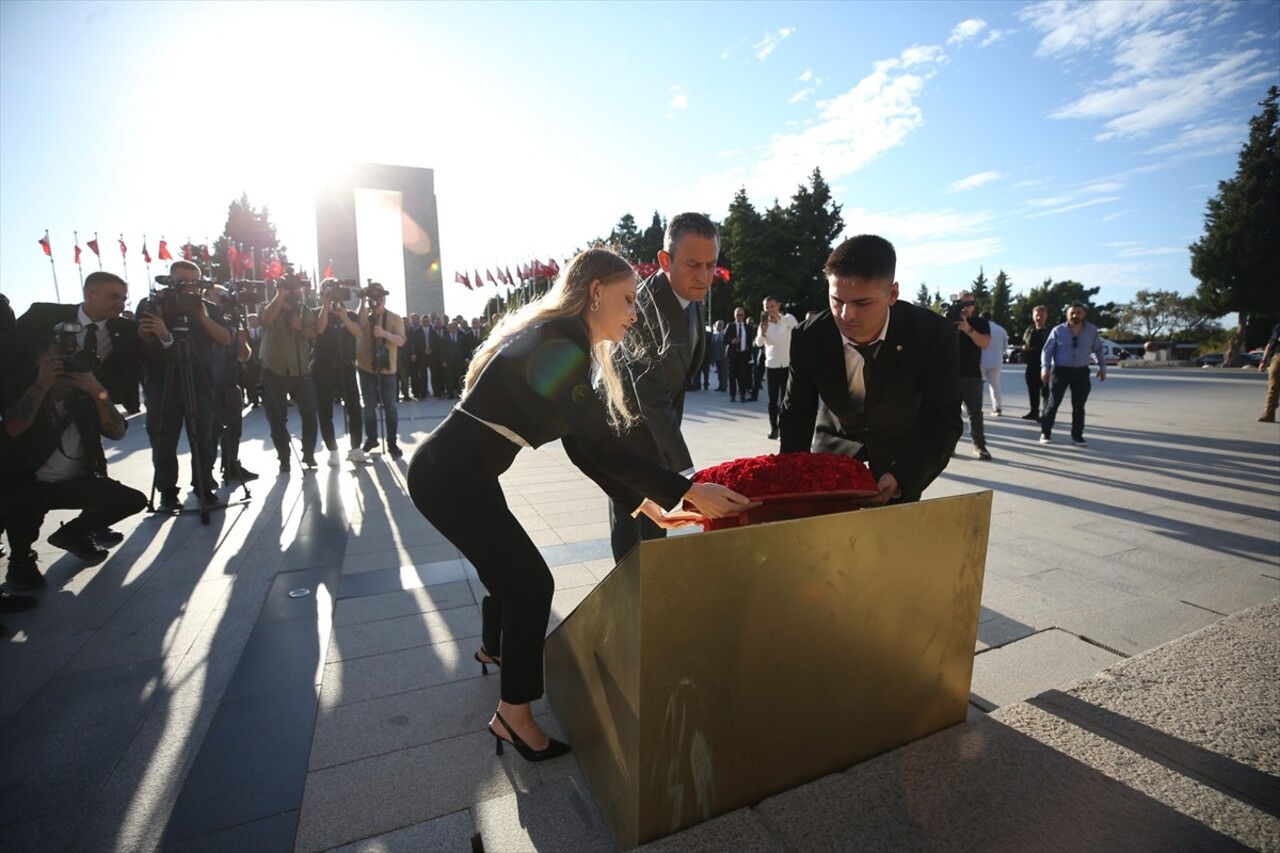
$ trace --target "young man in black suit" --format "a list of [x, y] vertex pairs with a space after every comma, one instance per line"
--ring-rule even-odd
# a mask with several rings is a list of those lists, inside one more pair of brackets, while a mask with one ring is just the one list
[[832, 252], [824, 269], [827, 276], [829, 308], [801, 324], [793, 333], [788, 389], [780, 416], [781, 452], [808, 451], [840, 453], [864, 460], [877, 478], [880, 493], [864, 500], [867, 506], [914, 501], [945, 468], [963, 431], [956, 330], [943, 316], [898, 299], [895, 250], [887, 240], [870, 234], [846, 240]]
[[[707, 341], [701, 304], [712, 284], [720, 246], [717, 226], [701, 213], [682, 213], [670, 219], [664, 237], [664, 249], [657, 254], [660, 269], [638, 286], [636, 298], [637, 320], [620, 350], [620, 373], [642, 421], [623, 437], [628, 446], [673, 472], [692, 472], [693, 462], [680, 430], [684, 403], [691, 376], [700, 369]], [[644, 516], [632, 517], [632, 507], [610, 502], [611, 546], [615, 561], [620, 561], [641, 539], [663, 538], [666, 532]]]

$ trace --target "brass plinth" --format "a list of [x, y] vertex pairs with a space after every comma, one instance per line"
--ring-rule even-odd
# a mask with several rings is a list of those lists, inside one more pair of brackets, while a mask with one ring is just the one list
[[962, 721], [966, 716], [988, 538], [991, 492], [646, 542], [637, 547], [548, 638], [546, 649], [548, 695], [620, 848], [634, 847], [835, 771]]

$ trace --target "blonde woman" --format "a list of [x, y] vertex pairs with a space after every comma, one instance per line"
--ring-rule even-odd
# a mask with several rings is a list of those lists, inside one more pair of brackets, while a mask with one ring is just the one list
[[636, 320], [636, 279], [628, 262], [607, 249], [592, 248], [575, 257], [549, 292], [499, 323], [473, 357], [466, 379], [466, 393], [455, 408], [415, 453], [408, 474], [410, 494], [419, 511], [471, 561], [488, 593], [482, 603], [482, 646], [474, 655], [485, 673], [490, 663], [501, 667], [501, 700], [489, 726], [500, 755], [504, 742], [512, 744], [526, 761], [540, 761], [568, 753], [569, 746], [549, 737], [534, 720], [529, 704], [543, 695], [543, 644], [555, 583], [543, 557], [508, 508], [498, 480], [522, 447], [536, 447], [559, 438], [571, 460], [609, 495], [666, 528], [694, 523], [697, 514], [662, 511], [686, 498], [709, 518], [732, 514], [750, 506], [747, 498], [719, 485], [693, 483], [625, 447], [617, 434], [637, 419], [625, 399], [608, 351]]

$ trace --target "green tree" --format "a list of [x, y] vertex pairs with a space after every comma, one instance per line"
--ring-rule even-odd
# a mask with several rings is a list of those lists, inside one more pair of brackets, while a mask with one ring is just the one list
[[1199, 282], [1196, 294], [1205, 315], [1220, 316], [1235, 311], [1238, 318], [1235, 332], [1230, 339], [1226, 358], [1230, 364], [1248, 344], [1248, 332], [1253, 320], [1280, 316], [1280, 197], [1280, 147], [1276, 128], [1280, 117], [1280, 89], [1272, 85], [1261, 103], [1262, 111], [1250, 120], [1250, 136], [1240, 151], [1236, 176], [1218, 184], [1218, 194], [1207, 202], [1204, 236], [1190, 246], [1192, 274]]
[[648, 260], [639, 256], [640, 241], [641, 235], [637, 227], [635, 219], [629, 211], [622, 216], [609, 235], [608, 244], [614, 247], [624, 258], [633, 263], [643, 260]]
[[[1011, 309], [1011, 291], [1009, 278], [1004, 271], [1000, 270], [997, 275], [990, 293], [990, 310], [993, 318], [998, 324], [1010, 331], [1011, 338], [1014, 333]], [[1022, 330], [1018, 330], [1019, 335]]]
[[969, 291], [972, 295], [976, 304], [976, 312], [981, 312], [985, 310], [990, 310], [990, 291], [982, 266], [978, 276], [974, 280], [970, 286]]
[[913, 303], [918, 306], [927, 308], [931, 307], [932, 299], [927, 284], [922, 282]]
[[651, 223], [638, 238], [636, 245], [636, 256], [637, 260], [650, 263], [657, 263], [657, 252], [662, 250], [666, 224], [657, 211], [655, 210]]
[[1203, 315], [1198, 299], [1191, 297], [1184, 297], [1172, 291], [1142, 289], [1137, 292], [1133, 301], [1121, 306], [1119, 316], [1123, 332], [1132, 334], [1143, 340], [1169, 339], [1182, 340], [1194, 339], [1215, 326], [1213, 318]]
[[288, 271], [293, 267], [288, 261], [286, 247], [279, 242], [275, 225], [271, 222], [268, 207], [264, 205], [260, 210], [252, 206], [246, 192], [229, 204], [227, 220], [222, 234], [211, 248], [211, 264], [205, 275], [223, 282], [233, 278], [228, 251], [230, 245], [235, 244], [238, 252], [252, 252], [255, 262], [255, 273], [260, 279], [263, 275], [263, 267], [266, 252], [274, 252]]
[[[814, 168], [808, 186], [800, 185], [787, 208], [788, 226], [795, 241], [792, 260], [794, 266], [786, 280], [785, 288], [790, 302], [810, 305], [818, 294], [825, 294], [827, 285], [823, 269], [831, 252], [833, 240], [845, 229], [840, 206], [834, 202], [829, 186], [821, 175], [820, 168]], [[820, 305], [824, 301], [820, 297], [817, 301]]]
[[764, 255], [764, 220], [751, 203], [744, 188], [739, 188], [729, 208], [729, 213], [720, 228], [722, 264], [730, 270], [732, 277], [727, 287], [713, 286], [716, 297], [723, 293], [728, 298], [713, 299], [710, 315], [712, 321], [719, 319], [730, 320], [737, 305], [742, 304], [750, 311], [749, 297], [754, 294], [754, 284], [764, 278], [767, 261]]
[[1011, 307], [1011, 329], [1021, 330], [1032, 324], [1031, 314], [1034, 306], [1042, 304], [1048, 307], [1048, 324], [1052, 326], [1065, 321], [1065, 311], [1069, 305], [1078, 302], [1086, 306], [1088, 313], [1087, 319], [1101, 329], [1109, 329], [1117, 326], [1116, 307], [1114, 303], [1093, 303], [1090, 299], [1100, 291], [1100, 287], [1087, 288], [1075, 281], [1054, 282], [1047, 277], [1042, 285], [1031, 289], [1027, 294], [1020, 294], [1015, 298]]

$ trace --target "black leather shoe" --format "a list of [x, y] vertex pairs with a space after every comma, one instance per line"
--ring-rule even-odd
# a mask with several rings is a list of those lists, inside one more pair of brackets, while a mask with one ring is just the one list
[[34, 597], [22, 595], [13, 595], [4, 590], [0, 590], [0, 613], [12, 613], [23, 612], [32, 609], [37, 606], [39, 600]]
[[315, 469], [317, 466], [316, 460], [313, 453], [303, 454], [302, 461], [302, 466]]
[[163, 493], [156, 511], [162, 513], [172, 513], [180, 511], [181, 507], [177, 492], [175, 491], [171, 493]]
[[388, 453], [393, 460], [400, 460], [403, 456], [403, 450], [396, 444], [391, 444], [388, 448]]
[[777, 428], [773, 428], [768, 435], [768, 439], [773, 440], [779, 439], [779, 432]]
[[375, 439], [367, 439], [362, 446], [363, 452], [368, 453], [376, 449], [378, 445], [378, 441]]
[[68, 533], [66, 527], [62, 526], [47, 538], [47, 543], [53, 546], [67, 551], [85, 561], [96, 562], [106, 558], [109, 552], [96, 544], [91, 535], [87, 533], [79, 535], [72, 533]]
[[93, 539], [99, 546], [113, 546], [122, 542], [125, 538], [123, 534], [110, 528], [103, 528], [92, 532]]
[[34, 560], [23, 561], [15, 563], [11, 559], [6, 576], [6, 583], [12, 591], [25, 591], [45, 588], [48, 583], [39, 570]]
[[258, 479], [259, 475], [244, 468], [242, 465], [237, 464], [233, 467], [226, 470], [224, 477], [225, 481], [249, 482]]

